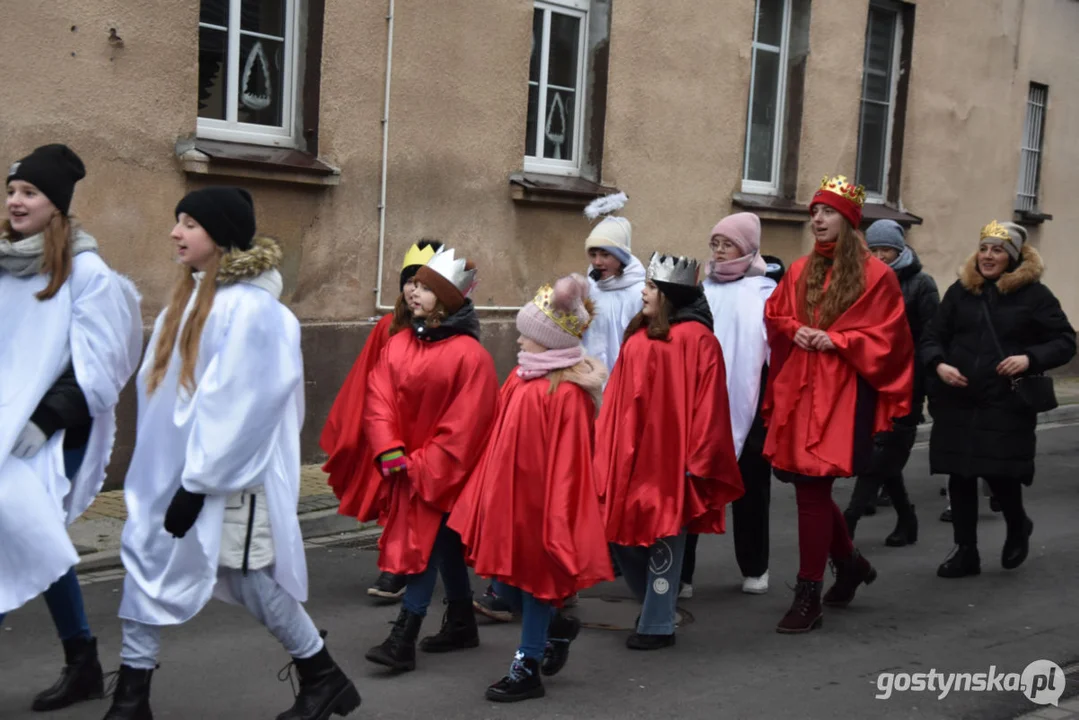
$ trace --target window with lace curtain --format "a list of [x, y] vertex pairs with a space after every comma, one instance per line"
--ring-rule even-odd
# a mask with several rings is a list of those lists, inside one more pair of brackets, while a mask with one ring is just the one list
[[201, 0], [199, 20], [198, 93], [198, 137], [209, 139], [272, 145], [293, 146], [299, 47], [297, 36], [299, 0]]

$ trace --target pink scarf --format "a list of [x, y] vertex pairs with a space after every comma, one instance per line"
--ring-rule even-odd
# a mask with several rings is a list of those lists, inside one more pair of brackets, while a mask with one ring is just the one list
[[720, 262], [711, 259], [707, 265], [708, 276], [717, 283], [725, 283], [735, 281], [745, 277], [762, 276], [766, 274], [767, 270], [766, 264], [759, 252], [759, 251], [731, 260]]
[[526, 380], [540, 378], [552, 371], [572, 367], [585, 358], [585, 351], [583, 346], [579, 344], [573, 348], [548, 350], [541, 353], [531, 353], [523, 351], [518, 352], [518, 360], [519, 366], [517, 372], [518, 376]]

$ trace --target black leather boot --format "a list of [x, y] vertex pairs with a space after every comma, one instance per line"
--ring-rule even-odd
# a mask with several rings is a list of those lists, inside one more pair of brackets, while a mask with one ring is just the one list
[[858, 550], [854, 549], [849, 557], [844, 560], [834, 562], [836, 581], [824, 595], [822, 601], [824, 605], [834, 607], [846, 607], [854, 599], [856, 592], [860, 585], [864, 584], [868, 586], [874, 582], [877, 576], [877, 572]]
[[420, 644], [420, 648], [423, 652], [432, 653], [440, 653], [463, 649], [479, 647], [478, 629], [476, 621], [471, 598], [465, 600], [453, 601], [447, 601], [447, 608], [444, 614], [441, 628], [437, 634], [424, 638]]
[[113, 694], [112, 703], [103, 720], [153, 720], [149, 699], [151, 682], [154, 670], [142, 670], [133, 668], [126, 665], [121, 665], [118, 675], [118, 680], [116, 688]]
[[1014, 569], [1020, 566], [1028, 556], [1029, 550], [1029, 538], [1033, 530], [1033, 521], [1028, 517], [1024, 519], [1023, 526], [1016, 532], [1009, 529], [1002, 552], [1001, 564], [1004, 569]]
[[580, 620], [575, 617], [564, 615], [560, 610], [550, 623], [548, 634], [548, 641], [541, 664], [541, 673], [546, 676], [552, 676], [558, 673], [564, 666], [568, 659], [570, 644], [578, 636], [581, 626]]
[[885, 545], [891, 547], [901, 547], [916, 543], [918, 534], [918, 524], [914, 506], [908, 503], [905, 507], [896, 506], [897, 512], [897, 524], [892, 533], [885, 538]]
[[937, 576], [944, 578], [958, 578], [980, 574], [980, 557], [976, 545], [957, 545], [950, 556], [938, 567]]
[[402, 608], [387, 639], [381, 644], [370, 649], [365, 656], [367, 660], [390, 668], [396, 671], [410, 671], [415, 669], [416, 641], [421, 626], [424, 620], [423, 616], [414, 614]]
[[32, 703], [32, 711], [41, 712], [57, 710], [82, 701], [104, 697], [104, 685], [103, 674], [97, 651], [96, 638], [77, 637], [63, 642], [65, 658], [65, 665], [59, 678], [53, 686], [37, 695]]
[[322, 649], [312, 657], [304, 659], [294, 658], [290, 665], [295, 665], [298, 673], [300, 688], [292, 708], [277, 716], [277, 720], [327, 720], [332, 715], [346, 716], [361, 705], [361, 698], [356, 688], [332, 658], [324, 644]]
[[532, 658], [526, 658], [518, 651], [511, 665], [510, 672], [499, 681], [488, 688], [485, 695], [488, 700], [495, 702], [516, 702], [528, 699], [543, 697], [545, 692], [540, 675], [540, 663]]

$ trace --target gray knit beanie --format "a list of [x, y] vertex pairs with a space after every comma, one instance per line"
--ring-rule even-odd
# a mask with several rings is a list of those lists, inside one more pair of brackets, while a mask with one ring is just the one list
[[876, 221], [869, 226], [866, 232], [866, 239], [868, 247], [887, 247], [892, 248], [901, 253], [905, 249], [904, 230], [897, 222], [887, 219], [882, 219]]
[[1022, 248], [1027, 240], [1027, 232], [1025, 228], [1013, 222], [1005, 222], [1000, 224], [1007, 230], [1010, 237], [1010, 242], [1003, 243], [1004, 248], [1013, 261], [1019, 261]]

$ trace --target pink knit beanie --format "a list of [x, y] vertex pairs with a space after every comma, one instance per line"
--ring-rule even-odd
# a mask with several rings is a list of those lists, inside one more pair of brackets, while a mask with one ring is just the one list
[[582, 275], [575, 273], [560, 279], [554, 284], [541, 287], [534, 299], [521, 308], [516, 319], [517, 329], [521, 334], [548, 349], [568, 349], [578, 345], [584, 332], [591, 320], [591, 314], [585, 304], [589, 294], [589, 283]]
[[740, 212], [725, 217], [718, 222], [712, 230], [711, 237], [722, 235], [730, 239], [739, 249], [743, 256], [752, 254], [759, 251], [761, 238], [761, 223], [758, 215], [748, 212]]

